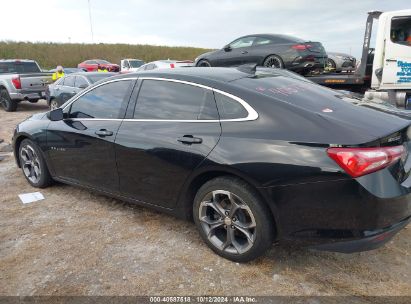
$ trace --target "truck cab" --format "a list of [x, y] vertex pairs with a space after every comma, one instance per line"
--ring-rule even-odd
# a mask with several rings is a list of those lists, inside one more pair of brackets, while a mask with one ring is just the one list
[[141, 68], [141, 66], [146, 63], [142, 60], [138, 59], [122, 59], [121, 62], [120, 67], [120, 71], [123, 73], [132, 72], [136, 72], [140, 66]]
[[378, 23], [378, 31], [376, 39], [375, 54], [374, 58], [371, 88], [377, 90], [411, 90], [411, 10], [404, 10], [402, 11], [397, 11], [384, 13], [380, 15]]

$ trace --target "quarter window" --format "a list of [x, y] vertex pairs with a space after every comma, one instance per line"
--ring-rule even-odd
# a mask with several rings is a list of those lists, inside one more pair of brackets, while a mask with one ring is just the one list
[[179, 120], [207, 120], [218, 119], [218, 114], [212, 91], [207, 89], [202, 88], [191, 85], [167, 81], [153, 80], [144, 80], [141, 87], [138, 97], [134, 115], [135, 119]]
[[216, 100], [219, 113], [220, 117], [220, 119], [224, 120], [225, 119], [236, 119], [245, 118], [249, 115], [248, 114], [247, 110], [237, 101], [225, 95], [216, 92], [215, 95]]
[[123, 103], [128, 102], [125, 100], [129, 93], [129, 89], [132, 82], [131, 80], [126, 80], [124, 81], [117, 81], [101, 85], [83, 95], [72, 104], [69, 117], [72, 118], [89, 118], [112, 119], [123, 118], [119, 116], [122, 114]]

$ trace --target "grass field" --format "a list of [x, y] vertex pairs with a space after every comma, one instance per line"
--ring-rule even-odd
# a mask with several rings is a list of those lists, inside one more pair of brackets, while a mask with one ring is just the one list
[[25, 59], [32, 59], [37, 61], [43, 69], [50, 69], [60, 65], [67, 67], [77, 67], [77, 64], [87, 59], [104, 59], [114, 63], [120, 64], [120, 60], [124, 58], [136, 58], [141, 59], [147, 62], [160, 59], [193, 60], [200, 54], [209, 50], [205, 49], [188, 47], [174, 47], [146, 45], [112, 44], [75, 44], [47, 43], [13, 42], [3, 41], [0, 44], [0, 59], [12, 59], [16, 58]]

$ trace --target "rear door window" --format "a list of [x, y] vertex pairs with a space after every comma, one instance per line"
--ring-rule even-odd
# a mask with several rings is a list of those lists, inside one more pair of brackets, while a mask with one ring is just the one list
[[139, 93], [134, 114], [135, 119], [170, 120], [213, 120], [218, 119], [218, 114], [212, 91], [207, 89], [191, 85], [168, 81], [154, 80], [144, 80]]
[[75, 77], [73, 76], [69, 76], [65, 78], [64, 82], [64, 86], [73, 87], [74, 87], [75, 79]]
[[88, 83], [83, 76], [76, 76], [75, 85], [75, 87], [80, 88], [83, 86], [83, 87], [87, 87], [89, 85]]

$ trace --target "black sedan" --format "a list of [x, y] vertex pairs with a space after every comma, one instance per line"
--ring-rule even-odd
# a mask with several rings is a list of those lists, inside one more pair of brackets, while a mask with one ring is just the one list
[[158, 70], [116, 76], [98, 83], [80, 93], [61, 107], [50, 112], [35, 115], [17, 126], [13, 139], [15, 158], [27, 181], [34, 187], [46, 187], [57, 181], [87, 188], [107, 195], [193, 220], [206, 244], [218, 254], [233, 261], [249, 261], [259, 256], [276, 241], [292, 241], [318, 249], [345, 252], [368, 250], [382, 245], [409, 222], [411, 217], [409, 138], [409, 121], [347, 102], [348, 97], [330, 89], [319, 86], [283, 70], [234, 68], [194, 68]]
[[117, 73], [105, 72], [107, 73], [97, 72], [82, 72], [78, 73], [71, 73], [59, 79], [55, 82], [47, 87], [45, 93], [47, 102], [50, 108], [50, 109], [54, 109], [62, 105], [69, 99], [81, 91], [98, 81], [111, 76], [115, 75]]
[[319, 71], [323, 70], [327, 63], [327, 55], [321, 43], [319, 42], [306, 41], [295, 37], [285, 35], [263, 34], [245, 36], [237, 39], [223, 47], [222, 49], [203, 54], [196, 58], [195, 62], [196, 66], [208, 67], [212, 66], [221, 67], [230, 67], [254, 63], [260, 66], [279, 68], [284, 68], [302, 74], [306, 74], [313, 71]]

